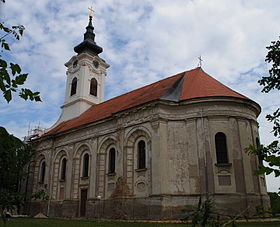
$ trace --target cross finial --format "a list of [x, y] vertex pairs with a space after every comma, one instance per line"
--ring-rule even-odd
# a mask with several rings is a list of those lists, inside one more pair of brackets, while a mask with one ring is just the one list
[[93, 12], [96, 12], [92, 9], [92, 5], [90, 8], [88, 8], [90, 12], [89, 15], [89, 17], [93, 17]]
[[198, 65], [198, 67], [202, 67], [202, 60], [203, 62], [201, 55], [198, 57], [199, 62]]

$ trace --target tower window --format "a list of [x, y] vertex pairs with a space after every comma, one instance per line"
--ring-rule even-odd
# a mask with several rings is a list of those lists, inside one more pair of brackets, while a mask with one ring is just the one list
[[216, 154], [217, 159], [217, 163], [219, 163], [223, 164], [228, 163], [228, 155], [226, 139], [226, 135], [224, 133], [220, 132], [218, 132], [215, 136]]
[[108, 173], [115, 173], [115, 164], [116, 154], [116, 150], [113, 148], [112, 147], [109, 151], [109, 166], [108, 170], [109, 169]]
[[[259, 165], [263, 165], [263, 160], [264, 158], [262, 154], [258, 154], [258, 157]], [[258, 137], [256, 137], [256, 142], [257, 150], [259, 148], [261, 144], [260, 145], [260, 141]]]
[[73, 68], [76, 68], [78, 64], [78, 60], [75, 60], [73, 64]]
[[61, 169], [60, 180], [65, 180], [66, 178], [66, 166], [67, 162], [66, 158], [63, 158], [61, 164]]
[[99, 62], [94, 60], [93, 62], [92, 62], [95, 68], [97, 69], [99, 66]]
[[90, 84], [90, 94], [96, 96], [97, 96], [97, 80], [94, 78], [92, 78]]
[[146, 168], [146, 150], [145, 152], [146, 148], [145, 150], [146, 145], [144, 141], [142, 140], [138, 142], [138, 169], [142, 169]]
[[77, 77], [73, 78], [71, 85], [71, 92], [70, 96], [74, 95], [75, 93], [76, 95], [77, 85], [77, 78], [75, 78]]
[[89, 175], [89, 155], [87, 154], [85, 154], [83, 158], [83, 166], [82, 177], [88, 177]]
[[256, 137], [256, 146], [259, 147], [260, 145], [260, 141], [258, 137]]
[[46, 164], [44, 160], [41, 164], [40, 172], [39, 183], [43, 184], [45, 181], [45, 176], [46, 168]]

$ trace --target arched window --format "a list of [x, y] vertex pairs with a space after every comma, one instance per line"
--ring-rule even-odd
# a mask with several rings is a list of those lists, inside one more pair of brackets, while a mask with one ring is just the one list
[[83, 157], [83, 166], [82, 177], [88, 177], [89, 175], [89, 154], [85, 154]]
[[46, 169], [46, 165], [45, 161], [42, 161], [41, 163], [40, 172], [39, 183], [43, 184], [45, 181], [45, 175]]
[[260, 145], [260, 141], [258, 137], [256, 137], [256, 146], [259, 147]]
[[71, 85], [71, 92], [70, 96], [74, 95], [75, 93], [76, 95], [77, 85], [77, 78], [75, 78], [77, 77], [73, 78]]
[[138, 142], [138, 169], [142, 169], [146, 168], [146, 147], [145, 149], [146, 145], [145, 142], [142, 140]]
[[63, 158], [61, 164], [60, 181], [61, 180], [63, 180], [63, 182], [66, 178], [66, 166], [67, 162], [66, 158]]
[[90, 84], [90, 94], [96, 96], [97, 96], [97, 80], [94, 78], [92, 78]]
[[[263, 157], [264, 159], [263, 155], [259, 154], [258, 157], [259, 165], [263, 165]], [[258, 149], [261, 144], [260, 143], [260, 141], [258, 137], [257, 136], [256, 139], [256, 145]]]
[[217, 159], [217, 163], [222, 163], [220, 164], [228, 163], [228, 154], [227, 150], [226, 135], [224, 133], [220, 132], [218, 132], [215, 136], [216, 154]]
[[116, 154], [116, 150], [113, 148], [112, 147], [109, 151], [109, 161], [108, 165], [109, 163], [108, 173], [115, 173], [115, 164]]

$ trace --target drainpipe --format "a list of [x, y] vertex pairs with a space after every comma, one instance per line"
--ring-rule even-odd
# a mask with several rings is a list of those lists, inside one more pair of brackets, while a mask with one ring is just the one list
[[53, 175], [54, 171], [53, 166], [54, 162], [53, 164], [53, 155], [54, 151], [53, 153], [54, 145], [54, 138], [52, 138], [51, 154], [50, 155], [50, 178], [49, 183], [50, 181], [49, 187], [50, 185], [49, 192], [49, 197], [47, 207], [47, 215], [49, 218], [50, 208], [51, 201], [52, 195], [52, 189], [53, 179]]
[[203, 133], [204, 147], [203, 145], [204, 149], [204, 153], [205, 155], [204, 160], [204, 164], [205, 180], [205, 187], [206, 193], [205, 191], [206, 198], [207, 200], [209, 196], [208, 181], [208, 177], [207, 162], [207, 155], [205, 147], [206, 139], [206, 135], [204, 125], [203, 110], [202, 108], [201, 110], [201, 115], [202, 125]]

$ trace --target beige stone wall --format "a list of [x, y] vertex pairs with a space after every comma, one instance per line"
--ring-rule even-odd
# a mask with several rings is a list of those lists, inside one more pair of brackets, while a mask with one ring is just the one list
[[[44, 186], [51, 197], [51, 201], [75, 201], [79, 204], [81, 189], [88, 189], [88, 201], [103, 201], [122, 198], [131, 199], [145, 199], [144, 206], [148, 206], [155, 203], [162, 209], [167, 211], [171, 207], [183, 206], [187, 204], [196, 204], [198, 196], [207, 194], [217, 198], [217, 205], [226, 206], [222, 199], [227, 195], [237, 199], [242, 202], [236, 203], [233, 198], [231, 203], [245, 208], [250, 204], [249, 195], [254, 196], [253, 206], [263, 201], [267, 204], [267, 197], [264, 176], [253, 176], [253, 171], [257, 168], [258, 162], [256, 156], [249, 156], [243, 150], [250, 144], [255, 144], [255, 138], [259, 137], [256, 119], [260, 109], [254, 102], [227, 98], [210, 98], [179, 103], [156, 102], [118, 114], [112, 118], [66, 133], [51, 138], [47, 138], [34, 142], [33, 146], [36, 151], [33, 192]], [[218, 165], [216, 159], [215, 135], [218, 131], [226, 134], [229, 164], [225, 165]], [[146, 147], [146, 169], [137, 169], [137, 143], [141, 140], [145, 141]], [[108, 174], [108, 152], [111, 147], [116, 148], [116, 174]], [[38, 184], [40, 164], [43, 158], [47, 164], [46, 185]], [[85, 153], [89, 154], [90, 160], [89, 177], [82, 178], [82, 161]], [[66, 181], [59, 181], [61, 159], [67, 157]], [[151, 198], [166, 198], [157, 200]], [[79, 215], [79, 210], [75, 213]]]

